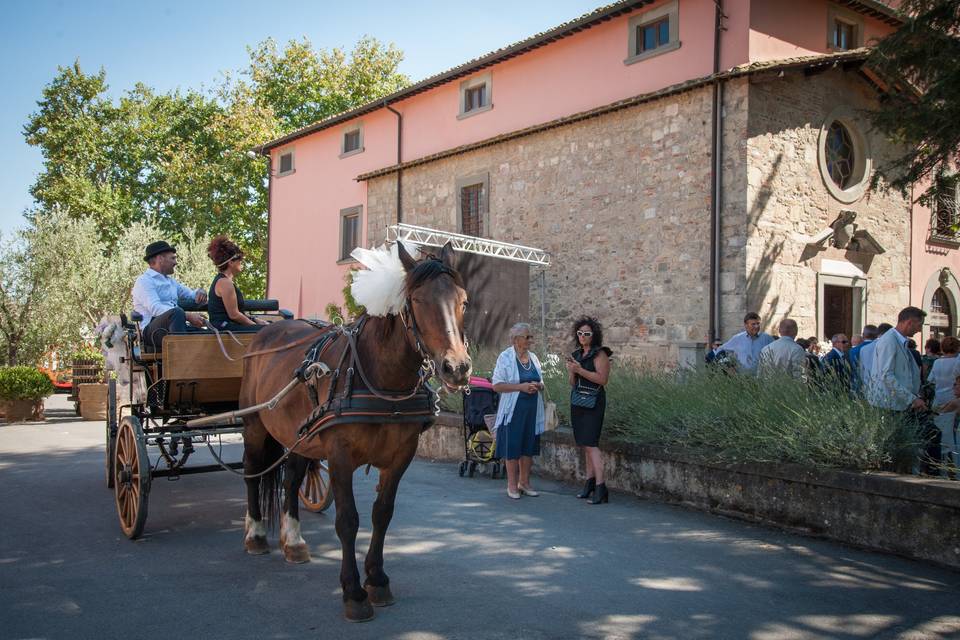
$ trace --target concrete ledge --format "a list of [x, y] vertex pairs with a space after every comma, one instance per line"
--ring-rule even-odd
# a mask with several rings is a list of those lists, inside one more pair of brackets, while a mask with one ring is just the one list
[[[608, 486], [631, 493], [793, 529], [866, 548], [890, 552], [960, 568], [960, 483], [884, 473], [864, 473], [817, 469], [785, 464], [719, 464], [701, 461], [680, 451], [621, 442], [604, 442], [604, 451]], [[583, 478], [583, 461], [568, 429], [544, 434], [535, 470], [542, 475], [573, 482]], [[461, 415], [442, 413], [435, 426], [421, 436], [418, 456], [439, 460], [462, 460], [464, 449]]]

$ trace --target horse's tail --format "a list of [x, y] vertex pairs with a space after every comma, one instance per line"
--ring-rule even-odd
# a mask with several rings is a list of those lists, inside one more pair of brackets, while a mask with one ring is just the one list
[[[260, 478], [260, 489], [259, 493], [260, 509], [269, 530], [274, 531], [279, 524], [280, 515], [282, 511], [281, 506], [283, 481], [285, 464], [281, 463]], [[264, 461], [267, 467], [277, 462], [283, 455], [284, 451], [282, 446], [273, 437], [268, 437], [265, 442]]]

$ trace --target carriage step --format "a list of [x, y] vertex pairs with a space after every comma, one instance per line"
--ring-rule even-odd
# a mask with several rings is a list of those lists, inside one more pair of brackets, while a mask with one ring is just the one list
[[[168, 469], [157, 469], [152, 473], [153, 477], [164, 477], [172, 475], [178, 476], [218, 471], [224, 470], [220, 465], [215, 464], [213, 465], [206, 465], [200, 466], [179, 468], [173, 473]], [[243, 462], [233, 462], [226, 465], [233, 469], [243, 469]]]

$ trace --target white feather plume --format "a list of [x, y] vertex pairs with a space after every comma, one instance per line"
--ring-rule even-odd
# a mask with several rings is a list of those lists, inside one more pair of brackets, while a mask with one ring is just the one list
[[[365, 307], [369, 315], [382, 316], [399, 313], [403, 308], [405, 300], [404, 293], [405, 269], [399, 258], [397, 242], [388, 248], [385, 244], [373, 249], [355, 248], [350, 255], [367, 269], [359, 270], [354, 276], [351, 291], [354, 299]], [[410, 251], [409, 245], [404, 244], [411, 256], [416, 256], [416, 251]]]

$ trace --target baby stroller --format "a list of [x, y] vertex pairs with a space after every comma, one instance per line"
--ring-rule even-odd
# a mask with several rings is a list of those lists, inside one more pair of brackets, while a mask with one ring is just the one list
[[491, 465], [491, 478], [504, 477], [505, 469], [495, 451], [495, 440], [491, 433], [497, 410], [499, 395], [494, 391], [491, 383], [485, 378], [471, 377], [469, 383], [470, 392], [463, 395], [463, 431], [465, 446], [465, 457], [458, 467], [459, 475], [473, 477], [478, 465]]

